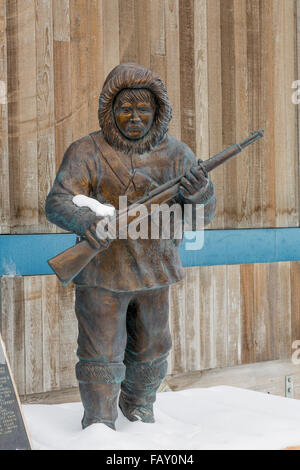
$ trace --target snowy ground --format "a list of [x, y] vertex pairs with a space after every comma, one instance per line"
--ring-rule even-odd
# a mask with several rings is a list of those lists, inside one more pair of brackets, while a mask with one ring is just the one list
[[93, 449], [125, 450], [138, 449], [187, 449], [282, 449], [286, 447], [300, 444], [300, 401], [260, 393], [241, 389], [223, 386], [206, 389], [193, 389], [176, 392], [159, 393], [155, 407], [156, 424], [147, 424], [139, 422], [131, 423], [119, 412], [116, 432], [101, 424], [95, 424], [82, 431], [80, 424], [82, 413], [82, 403], [75, 403], [59, 405], [23, 405], [25, 417], [33, 443], [34, 449], [39, 450], [70, 449], [74, 450]]

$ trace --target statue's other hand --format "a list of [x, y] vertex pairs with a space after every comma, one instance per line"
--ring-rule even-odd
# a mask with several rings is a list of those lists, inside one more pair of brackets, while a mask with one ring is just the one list
[[207, 176], [200, 166], [194, 166], [183, 176], [180, 182], [179, 191], [180, 195], [185, 199], [193, 203], [200, 203], [202, 196], [206, 193], [209, 188], [209, 180]]
[[104, 249], [108, 248], [110, 244], [113, 237], [109, 223], [109, 217], [95, 217], [95, 219], [89, 228], [86, 232], [84, 236], [89, 243], [92, 248], [97, 249], [104, 248]]

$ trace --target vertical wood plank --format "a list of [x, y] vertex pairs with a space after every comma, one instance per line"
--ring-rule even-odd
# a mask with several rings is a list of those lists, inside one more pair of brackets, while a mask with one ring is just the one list
[[118, 0], [103, 0], [103, 56], [104, 76], [105, 78], [112, 69], [119, 64], [120, 60], [119, 26], [119, 4]]
[[297, 154], [295, 145], [296, 137], [296, 107], [292, 102], [289, 93], [278, 93], [278, 90], [290, 90], [291, 85], [295, 78], [295, 65], [294, 56], [295, 46], [294, 42], [295, 38], [294, 25], [294, 4], [292, 1], [282, 2], [275, 0], [272, 3], [274, 14], [274, 54], [276, 58], [274, 69], [274, 84], [276, 92], [274, 95], [274, 123], [275, 129], [274, 136], [274, 140], [276, 152], [276, 172], [275, 176], [276, 186], [276, 222], [278, 227], [289, 226], [298, 226], [299, 220], [297, 209], [298, 202], [296, 192], [296, 187], [300, 185], [297, 176], [297, 172], [295, 155]]
[[[247, 0], [234, 0], [233, 6], [234, 16], [234, 37], [235, 59], [235, 98], [236, 128], [236, 140], [240, 141], [250, 134], [248, 119], [248, 79], [247, 56]], [[246, 156], [236, 160], [236, 176], [237, 180], [236, 193], [236, 224], [240, 228], [249, 226], [251, 216], [249, 209], [249, 201], [250, 197], [249, 188], [249, 178], [253, 178], [253, 174], [249, 174], [249, 165], [247, 157]]]
[[227, 367], [237, 365], [241, 363], [241, 313], [240, 282], [240, 265], [234, 265], [232, 266], [227, 266], [227, 320], [228, 324], [227, 345]]
[[9, 181], [9, 164], [8, 141], [8, 110], [7, 87], [8, 83], [7, 70], [7, 23], [6, 19], [7, 13], [5, 0], [1, 0], [0, 3], [0, 152], [1, 156], [0, 161], [0, 205], [1, 209], [0, 216], [0, 233], [10, 233], [10, 200], [9, 196], [10, 192]]
[[168, 0], [165, 4], [165, 12], [166, 18], [165, 22], [166, 42], [166, 73], [167, 77], [166, 82], [169, 98], [172, 108], [172, 114], [173, 114], [169, 129], [170, 134], [180, 140], [181, 138], [181, 114], [180, 85], [180, 61], [179, 38], [179, 9], [178, 0]]
[[199, 304], [200, 326], [200, 352], [201, 362], [200, 364], [201, 370], [211, 369], [216, 367], [216, 353], [215, 338], [214, 334], [215, 330], [215, 323], [214, 325], [215, 318], [213, 313], [214, 311], [214, 286], [212, 280], [213, 267], [201, 267], [199, 270]]
[[[223, 132], [223, 147], [228, 147], [236, 142], [236, 125], [237, 121], [236, 106], [236, 90], [235, 59], [236, 58], [234, 31], [235, 27], [234, 20], [234, 0], [221, 1], [221, 37], [222, 83], [222, 110]], [[226, 200], [224, 224], [225, 228], [229, 228], [231, 225], [236, 213], [236, 209], [237, 201], [236, 197], [237, 187], [237, 161], [233, 160], [224, 166], [224, 179], [225, 183], [224, 188], [226, 192]]]
[[37, 155], [37, 107], [36, 98], [37, 94], [36, 83], [36, 57], [35, 2], [32, 0], [26, 2], [18, 1], [8, 2], [9, 8], [9, 14], [12, 24], [12, 36], [17, 31], [17, 35], [11, 38], [13, 42], [11, 46], [13, 57], [8, 69], [9, 74], [8, 79], [12, 76], [13, 93], [18, 101], [17, 110], [13, 108], [9, 118], [18, 122], [14, 129], [17, 133], [17, 140], [13, 135], [14, 145], [10, 149], [10, 185], [18, 188], [18, 191], [11, 191], [14, 229], [13, 227], [12, 232], [26, 233], [38, 229], [38, 178]]
[[98, 115], [98, 99], [104, 81], [103, 66], [103, 30], [102, 3], [98, 0], [92, 0], [88, 2], [88, 78], [89, 82], [88, 91], [89, 96], [88, 119], [88, 126], [89, 132], [93, 132], [99, 128]]
[[138, 46], [138, 63], [150, 69], [151, 57], [151, 25], [150, 2], [147, 0], [135, 0], [136, 24], [136, 35]]
[[299, 293], [300, 279], [300, 262], [290, 262], [291, 276], [291, 304], [292, 324], [292, 339], [291, 337], [292, 342], [297, 341], [295, 340], [300, 340], [300, 297]]
[[278, 93], [274, 83], [274, 65], [275, 57], [274, 53], [273, 26], [274, 20], [273, 16], [272, 1], [260, 2], [260, 14], [263, 27], [260, 32], [261, 38], [261, 76], [260, 109], [261, 118], [260, 125], [265, 129], [265, 135], [263, 140], [259, 144], [259, 148], [261, 164], [260, 178], [261, 192], [261, 200], [260, 202], [262, 214], [262, 225], [266, 226], [275, 227], [276, 223], [275, 196], [275, 157], [277, 150], [275, 144], [274, 111], [274, 99], [269, 98]]
[[152, 0], [150, 3], [150, 45], [150, 49], [151, 53], [150, 58], [150, 69], [158, 73], [164, 82], [166, 82], [167, 65], [166, 56], [166, 34], [165, 7], [166, 3], [162, 0]]
[[72, 142], [73, 133], [72, 124], [72, 101], [71, 72], [71, 57], [70, 34], [70, 9], [69, 0], [52, 0], [53, 10], [54, 60], [54, 95], [55, 133], [56, 167], [57, 171], [64, 153], [67, 148]]
[[193, 371], [200, 370], [201, 365], [200, 360], [200, 323], [199, 300], [199, 290], [197, 287], [199, 284], [199, 268], [195, 267], [185, 269], [184, 291], [185, 301], [185, 336], [186, 370]]
[[[296, 64], [295, 65], [297, 77], [299, 80], [300, 74], [300, 4], [299, 0], [296, 0], [295, 5], [295, 27], [296, 35], [295, 39], [296, 39], [295, 53], [296, 55], [295, 60]], [[297, 179], [299, 182], [300, 174], [300, 151], [299, 147], [300, 139], [300, 107], [298, 104], [297, 109], [297, 137], [296, 146], [297, 144], [296, 153], [296, 161]], [[298, 196], [298, 226], [300, 226], [300, 194], [299, 185], [297, 186]]]
[[193, 151], [195, 154], [196, 150], [195, 119], [195, 75], [194, 52], [194, 0], [180, 0], [179, 4], [180, 8], [180, 19], [179, 23], [180, 27], [180, 84], [181, 106], [181, 138]]
[[[298, 127], [297, 114], [297, 107], [291, 102], [290, 95], [286, 101], [286, 110], [284, 120], [288, 124], [286, 139], [287, 139], [286, 154], [289, 158], [287, 168], [286, 184], [284, 190], [286, 193], [287, 201], [288, 227], [299, 227], [299, 215], [300, 211], [299, 200], [299, 158], [297, 162], [297, 152], [299, 156], [299, 144], [297, 138]], [[285, 9], [284, 42], [285, 56], [288, 64], [284, 67], [285, 73], [285, 80], [286, 88], [290, 87], [297, 73], [295, 55], [297, 50], [296, 46], [295, 11], [295, 2], [291, 0], [285, 3]]]
[[58, 315], [59, 319], [59, 333], [60, 337], [59, 352], [60, 385], [61, 389], [77, 386], [77, 383], [75, 375], [75, 365], [77, 361], [76, 355], [77, 323], [74, 308], [74, 287], [73, 285], [66, 287], [62, 286], [57, 280]]
[[[261, 75], [262, 67], [260, 34], [261, 36], [260, 4], [259, 0], [251, 1], [247, 0], [247, 35], [248, 45], [247, 49], [248, 57], [248, 75], [249, 105], [249, 127], [254, 130], [263, 127], [261, 123], [260, 108], [260, 101], [262, 77]], [[251, 215], [249, 224], [253, 227], [258, 227], [262, 226], [261, 195], [261, 184], [260, 180], [261, 168], [261, 160], [258, 145], [252, 145], [248, 152], [249, 172], [249, 211]], [[257, 177], [253, 178], [254, 173]]]
[[15, 308], [14, 295], [14, 277], [0, 277], [0, 329], [10, 363], [13, 371], [14, 359], [14, 313]]
[[26, 394], [43, 392], [43, 344], [42, 311], [42, 284], [41, 277], [35, 276], [24, 277], [24, 295], [25, 317], [25, 388]]
[[63, 42], [70, 42], [70, 7], [69, 0], [52, 0], [53, 22], [54, 37], [54, 41]]
[[55, 226], [47, 221], [45, 214], [45, 200], [50, 190], [56, 174], [55, 159], [55, 136], [54, 113], [54, 95], [53, 54], [53, 30], [52, 3], [47, 0], [36, 0], [36, 53], [37, 69], [36, 73], [37, 87], [37, 146], [38, 168], [38, 209], [39, 223], [41, 231], [56, 232]]
[[[7, 79], [8, 101], [8, 156], [15, 155], [14, 159], [18, 158], [19, 152], [19, 109], [20, 105], [18, 73], [18, 25], [17, 0], [14, 0], [10, 2], [6, 2], [7, 28]], [[18, 171], [13, 172], [13, 158], [11, 158], [9, 162], [9, 187], [13, 188], [14, 186], [18, 187], [22, 184], [20, 176]], [[16, 225], [16, 220], [17, 202], [15, 199], [14, 191], [10, 190], [6, 193], [9, 195], [10, 203], [10, 223], [11, 227]]]
[[[207, 54], [208, 66], [208, 101], [209, 105], [208, 109], [209, 129], [209, 157], [219, 152], [223, 149], [222, 94], [222, 78], [221, 45], [221, 27], [220, 4], [220, 0], [209, 0], [207, 3], [207, 22], [208, 50]], [[222, 230], [225, 226], [224, 221], [224, 209], [226, 201], [225, 196], [225, 185], [224, 166], [220, 166], [210, 175], [215, 186], [215, 190], [217, 199], [217, 209], [214, 219], [209, 228], [214, 229], [218, 228]], [[203, 155], [205, 160], [208, 156]]]
[[212, 280], [214, 292], [214, 305], [213, 309], [214, 323], [214, 333], [213, 333], [215, 345], [215, 351], [216, 367], [226, 367], [227, 363], [227, 358], [228, 352], [227, 348], [228, 328], [228, 319], [227, 310], [228, 306], [227, 293], [227, 271], [226, 266], [214, 266]]
[[174, 312], [173, 310], [173, 306], [171, 303], [172, 289], [170, 286], [168, 299], [169, 305], [169, 324], [170, 332], [172, 340], [172, 345], [171, 349], [167, 358], [167, 374], [169, 375], [173, 373], [173, 345], [174, 347], [173, 340], [173, 316]]
[[276, 325], [277, 335], [277, 341], [270, 341], [275, 343], [275, 347], [277, 347], [277, 354], [280, 359], [289, 359], [291, 356], [292, 332], [291, 292], [291, 280], [290, 263], [288, 262], [276, 263], [277, 269], [278, 279], [276, 287], [276, 304], [275, 317], [274, 321]]
[[277, 359], [279, 357], [274, 357], [276, 348], [275, 342], [277, 338], [275, 334], [276, 325], [275, 318], [275, 305], [270, 291], [274, 289], [274, 286], [278, 287], [278, 279], [274, 276], [270, 276], [271, 271], [269, 264], [255, 264], [253, 268], [254, 275], [253, 280], [254, 299], [253, 312], [253, 338], [254, 358], [257, 362], [265, 360]]
[[43, 390], [46, 391], [56, 390], [60, 388], [60, 381], [59, 358], [60, 345], [59, 322], [57, 294], [57, 281], [55, 276], [44, 276], [41, 278], [42, 286], [42, 327], [43, 349]]
[[240, 274], [241, 278], [241, 324], [242, 332], [241, 330], [242, 340], [242, 364], [250, 363], [255, 361], [254, 346], [254, 319], [253, 315], [254, 309], [254, 265], [241, 265], [241, 270]]
[[15, 277], [14, 280], [13, 292], [14, 314], [14, 359], [13, 366], [14, 376], [18, 389], [19, 394], [25, 394], [25, 313], [24, 290], [24, 277]]
[[25, 393], [25, 377], [24, 334], [24, 307], [23, 284], [23, 278], [19, 277], [2, 277], [0, 280], [0, 327], [6, 347], [8, 355], [14, 376], [18, 391], [21, 395]]
[[120, 51], [120, 62], [138, 62], [138, 47], [136, 22], [135, 9], [135, 0], [119, 0], [119, 29]]
[[73, 133], [72, 137], [73, 141], [78, 139], [88, 134], [88, 114], [89, 102], [88, 89], [89, 83], [88, 72], [88, 43], [87, 4], [85, 0], [70, 0], [70, 30], [71, 52], [71, 75], [72, 97], [72, 115]]
[[202, 155], [207, 156], [209, 153], [209, 133], [208, 110], [208, 59], [207, 55], [208, 51], [207, 22], [207, 0], [199, 0], [195, 3], [194, 18], [194, 61], [195, 67], [194, 71], [195, 77], [195, 124], [196, 154], [199, 159]]
[[184, 283], [180, 282], [170, 288], [170, 301], [171, 323], [172, 327], [171, 331], [172, 335], [172, 358], [171, 369], [173, 374], [185, 372], [186, 368], [185, 336], [185, 315], [184, 292]]

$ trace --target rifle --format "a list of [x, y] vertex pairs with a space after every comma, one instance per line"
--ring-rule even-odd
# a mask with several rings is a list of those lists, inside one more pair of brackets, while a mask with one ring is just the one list
[[[92, 248], [87, 240], [83, 240], [72, 247], [59, 254], [48, 261], [48, 263], [64, 286], [73, 280], [90, 261], [98, 254], [107, 248], [103, 246], [98, 249]], [[198, 165], [207, 173], [208, 173], [237, 155], [242, 152], [245, 148], [264, 136], [264, 130], [261, 129], [254, 132], [245, 139], [238, 143], [231, 146], [203, 162], [198, 161]], [[134, 204], [144, 204], [149, 209], [152, 204], [160, 204], [168, 202], [177, 195], [182, 175], [156, 188], [141, 198], [134, 202]], [[125, 217], [128, 225], [136, 216], [132, 217], [129, 221], [128, 214], [129, 208], [122, 212], [120, 210], [115, 217], [120, 222]]]

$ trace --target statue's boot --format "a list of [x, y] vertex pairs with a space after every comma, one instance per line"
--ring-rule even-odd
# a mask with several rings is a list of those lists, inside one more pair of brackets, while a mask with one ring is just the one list
[[102, 423], [115, 430], [115, 422], [118, 416], [117, 405], [121, 382], [125, 374], [125, 368], [123, 363], [117, 363], [103, 364], [81, 361], [76, 366], [76, 374], [79, 385], [80, 394], [84, 409], [84, 415], [82, 421], [82, 428], [84, 429], [91, 424]]
[[126, 361], [126, 374], [125, 379], [122, 383], [121, 388], [121, 392], [119, 402], [119, 407], [126, 418], [131, 421], [135, 421], [139, 420], [146, 423], [154, 423], [153, 404], [156, 399], [156, 392], [165, 376], [167, 369], [167, 363], [165, 356], [149, 362], [138, 362]]

